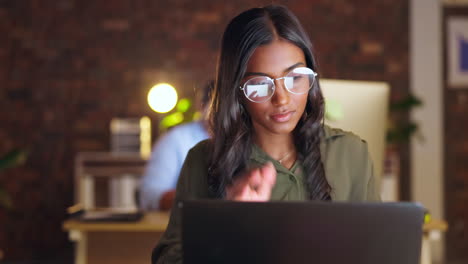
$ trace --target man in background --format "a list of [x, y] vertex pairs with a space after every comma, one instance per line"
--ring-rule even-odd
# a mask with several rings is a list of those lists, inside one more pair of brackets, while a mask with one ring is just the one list
[[140, 184], [140, 207], [144, 210], [170, 210], [174, 199], [176, 186], [180, 171], [188, 151], [199, 142], [209, 137], [206, 117], [209, 100], [209, 95], [214, 84], [211, 80], [203, 89], [200, 104], [202, 113], [202, 117], [200, 120], [180, 125], [173, 128], [159, 138], [155, 144]]

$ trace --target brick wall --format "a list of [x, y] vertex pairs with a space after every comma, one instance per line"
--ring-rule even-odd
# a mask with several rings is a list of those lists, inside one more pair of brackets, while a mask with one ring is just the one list
[[[71, 259], [60, 252], [70, 248], [66, 234], [61, 231], [61, 223], [65, 217], [65, 208], [73, 204], [73, 158], [78, 151], [105, 151], [109, 149], [109, 122], [112, 117], [128, 117], [148, 115], [155, 121], [159, 118], [148, 108], [145, 97], [149, 88], [158, 81], [172, 82], [184, 95], [191, 96], [194, 88], [200, 86], [214, 74], [219, 39], [228, 20], [244, 9], [270, 1], [146, 0], [81, 1], [75, 0], [30, 0], [16, 1], [0, 0], [0, 155], [15, 147], [21, 147], [30, 151], [26, 165], [0, 173], [0, 182], [13, 196], [16, 209], [9, 213], [0, 208], [0, 246], [8, 260], [33, 259]], [[404, 97], [408, 91], [408, 3], [404, 0], [361, 1], [345, 0], [337, 1], [325, 0], [277, 1], [286, 4], [296, 13], [311, 36], [318, 56], [321, 76], [329, 78], [388, 81], [392, 85], [392, 99]], [[403, 194], [409, 190], [408, 171], [408, 145], [401, 145]]]
[[451, 87], [448, 83], [448, 49], [446, 39], [448, 34], [447, 29], [447, 19], [450, 17], [461, 17], [468, 18], [468, 7], [459, 6], [457, 7], [445, 7], [443, 10], [444, 23], [443, 27], [444, 33], [444, 37], [443, 41], [444, 47], [445, 64], [444, 71], [444, 123], [445, 127], [444, 132], [444, 174], [445, 214], [449, 227], [446, 237], [446, 242], [447, 260], [456, 263], [466, 263], [468, 259], [468, 138], [467, 134], [468, 128], [468, 85], [457, 88]]

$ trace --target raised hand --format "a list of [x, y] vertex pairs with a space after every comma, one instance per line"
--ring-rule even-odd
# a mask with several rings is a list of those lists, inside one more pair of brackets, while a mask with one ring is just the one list
[[263, 167], [252, 169], [246, 172], [230, 186], [226, 190], [226, 199], [230, 200], [239, 201], [267, 201], [270, 199], [271, 193], [276, 181], [276, 170], [274, 166], [271, 162], [267, 162]]

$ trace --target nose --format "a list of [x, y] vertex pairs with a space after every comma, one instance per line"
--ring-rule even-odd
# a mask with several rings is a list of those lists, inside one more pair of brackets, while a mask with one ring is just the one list
[[290, 93], [289, 93], [284, 85], [284, 83], [283, 79], [279, 79], [281, 80], [275, 80], [275, 84], [276, 88], [273, 96], [271, 99], [272, 104], [276, 106], [286, 105], [289, 103], [290, 97]]

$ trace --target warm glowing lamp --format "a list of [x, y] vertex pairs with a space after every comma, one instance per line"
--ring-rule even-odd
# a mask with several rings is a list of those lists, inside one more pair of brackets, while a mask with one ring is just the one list
[[151, 88], [149, 92], [147, 97], [148, 103], [152, 110], [159, 113], [165, 113], [171, 111], [175, 106], [177, 102], [178, 98], [177, 92], [174, 87], [167, 83], [159, 83]]

